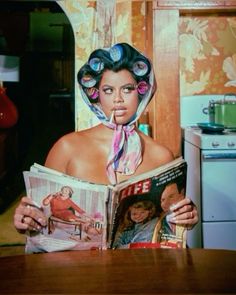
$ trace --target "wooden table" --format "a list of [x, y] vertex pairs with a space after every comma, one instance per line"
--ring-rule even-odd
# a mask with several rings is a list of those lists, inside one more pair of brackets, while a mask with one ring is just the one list
[[73, 251], [43, 254], [19, 255], [0, 258], [0, 294], [93, 294], [204, 294], [218, 294], [227, 293], [236, 294], [236, 251], [195, 249], [189, 250], [155, 249], [134, 249], [130, 250], [84, 251]]

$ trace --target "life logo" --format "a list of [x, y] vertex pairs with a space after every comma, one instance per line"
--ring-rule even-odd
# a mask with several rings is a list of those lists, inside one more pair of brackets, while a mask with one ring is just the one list
[[151, 179], [147, 179], [143, 181], [142, 181], [132, 184], [124, 189], [121, 193], [121, 200], [126, 197], [129, 196], [133, 195], [137, 195], [144, 194], [150, 192], [151, 186]]

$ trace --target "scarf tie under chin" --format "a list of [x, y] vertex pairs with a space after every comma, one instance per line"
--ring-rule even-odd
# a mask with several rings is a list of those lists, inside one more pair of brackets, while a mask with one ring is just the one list
[[136, 170], [138, 166], [142, 160], [141, 147], [141, 143], [140, 138], [138, 134], [135, 129], [135, 124], [129, 125], [119, 125], [113, 124], [108, 127], [114, 129], [114, 131], [110, 153], [108, 159], [106, 170], [110, 181], [113, 185], [117, 183], [116, 172], [127, 175], [132, 175]]
[[106, 172], [109, 180], [112, 185], [115, 185], [117, 182], [116, 172], [127, 175], [131, 175], [135, 172], [139, 165], [142, 161], [142, 148], [140, 136], [138, 134], [135, 129], [135, 123], [141, 115], [144, 110], [152, 97], [156, 87], [153, 69], [150, 73], [149, 82], [150, 86], [148, 90], [142, 97], [137, 110], [132, 119], [127, 125], [118, 125], [113, 122], [110, 122], [110, 118], [105, 115], [99, 102], [97, 103], [91, 103], [87, 95], [82, 88], [82, 86], [80, 86], [82, 97], [83, 99], [90, 109], [103, 124], [109, 128], [113, 129], [114, 133], [111, 146], [106, 168]]

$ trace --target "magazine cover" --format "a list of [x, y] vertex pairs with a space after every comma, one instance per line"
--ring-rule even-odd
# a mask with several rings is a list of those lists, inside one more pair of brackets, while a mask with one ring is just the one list
[[142, 247], [173, 248], [186, 248], [186, 228], [170, 222], [170, 216], [171, 212], [170, 207], [185, 197], [187, 165], [184, 161], [177, 162], [177, 164], [153, 176], [133, 182], [121, 188], [116, 192], [115, 200], [115, 213], [111, 239], [111, 248], [138, 248]]
[[24, 171], [24, 177], [27, 194], [33, 200], [35, 205], [46, 214], [48, 222], [46, 227], [40, 232], [27, 233], [26, 253], [61, 251], [66, 250], [105, 249], [151, 247], [182, 248], [186, 246], [186, 227], [173, 224], [170, 218], [172, 212], [171, 207], [185, 197], [187, 164], [181, 157], [172, 162], [140, 175], [131, 178], [115, 186], [97, 184], [86, 182], [34, 163], [30, 171]]
[[100, 185], [95, 185], [73, 179], [69, 177], [63, 177], [59, 175], [52, 175], [45, 173], [30, 172], [24, 172], [24, 178], [26, 186], [27, 195], [33, 199], [36, 207], [44, 211], [48, 219], [47, 227], [43, 229], [40, 233], [32, 233], [27, 236], [26, 253], [41, 252], [46, 252], [66, 250], [103, 249], [107, 247], [107, 208], [106, 204], [109, 196], [109, 190], [106, 186]]

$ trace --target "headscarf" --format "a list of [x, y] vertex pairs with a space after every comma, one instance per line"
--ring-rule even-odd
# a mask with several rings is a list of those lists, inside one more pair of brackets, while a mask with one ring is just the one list
[[[113, 122], [106, 116], [101, 107], [99, 102], [95, 103], [91, 101], [91, 95], [89, 98], [88, 92], [84, 86], [79, 83], [83, 99], [88, 106], [101, 122], [109, 128], [113, 129], [114, 131], [107, 163], [106, 170], [108, 178], [111, 184], [114, 185], [117, 183], [116, 172], [126, 175], [133, 175], [139, 165], [142, 161], [142, 149], [140, 137], [135, 129], [135, 123], [140, 117], [143, 112], [150, 101], [154, 93], [156, 88], [156, 84], [154, 75], [152, 67], [151, 68], [148, 77], [148, 86], [146, 89], [147, 83], [141, 80], [142, 81], [138, 83], [145, 83], [144, 88], [141, 99], [136, 112], [132, 118], [131, 121], [124, 125], [120, 125]], [[114, 45], [111, 49], [104, 49], [106, 50], [110, 50], [110, 56], [112, 51], [115, 48], [122, 46], [123, 43]], [[149, 60], [140, 53], [139, 54], [147, 60]], [[102, 67], [100, 63], [100, 68]]]

